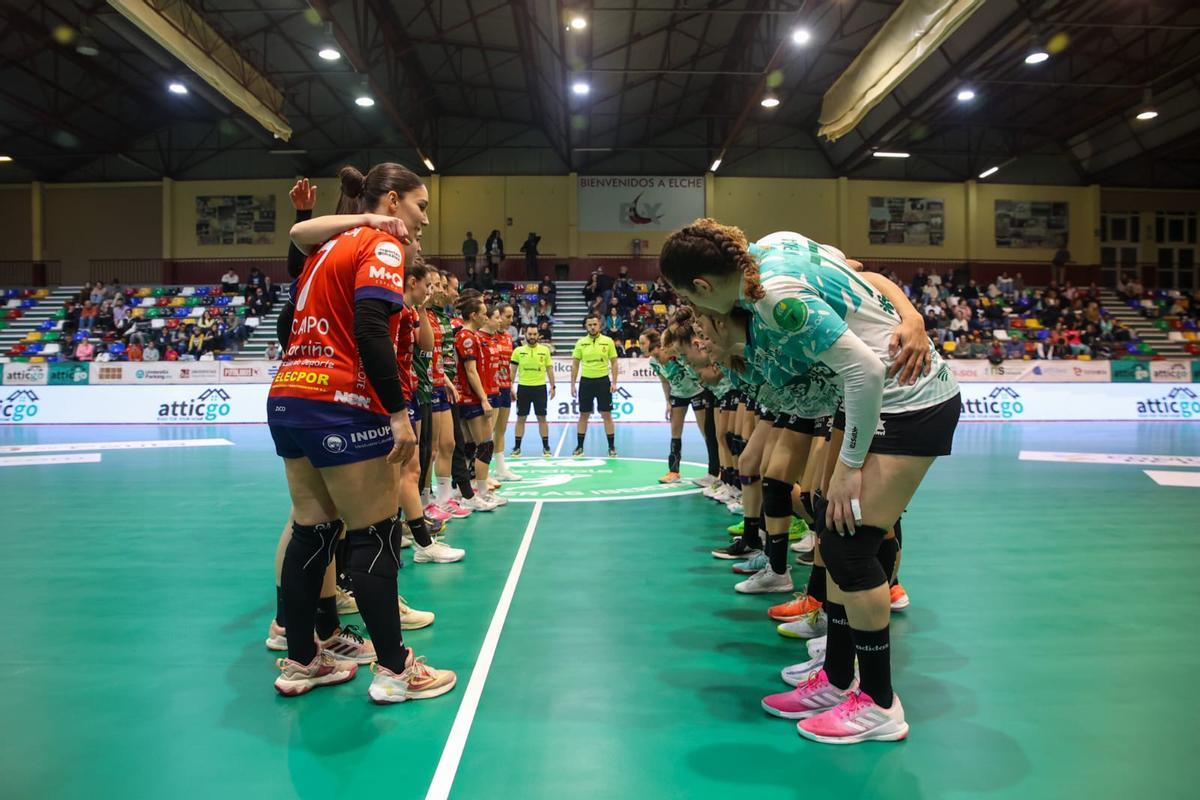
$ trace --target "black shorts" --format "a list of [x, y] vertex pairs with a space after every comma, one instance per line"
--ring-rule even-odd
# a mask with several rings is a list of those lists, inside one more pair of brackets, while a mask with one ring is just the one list
[[672, 395], [670, 397], [670, 404], [672, 408], [686, 408], [690, 406], [697, 411], [705, 409], [709, 407], [705, 399], [705, 393], [703, 392], [694, 396], [685, 398]]
[[833, 420], [833, 415], [819, 418], [815, 423], [813, 434], [827, 440], [830, 438]]
[[512, 406], [512, 396], [511, 387], [501, 387], [495, 396], [496, 398], [496, 402], [492, 403], [494, 408], [507, 408]]
[[739, 405], [744, 399], [738, 390], [732, 390], [728, 392], [717, 401], [717, 406], [723, 411], [736, 411]]
[[517, 417], [528, 417], [531, 405], [536, 417], [545, 417], [547, 413], [548, 395], [547, 386], [530, 386], [518, 385], [516, 399]]
[[816, 420], [787, 414], [782, 414], [777, 417], [773, 423], [773, 428], [780, 429], [785, 429], [800, 434], [814, 436]]
[[775, 422], [778, 416], [775, 412], [759, 407], [758, 406], [756, 413], [760, 421], [772, 424]]
[[581, 378], [579, 382], [578, 397], [579, 409], [581, 413], [591, 413], [592, 411], [611, 412], [612, 406], [611, 382], [609, 376], [592, 378]]
[[[883, 413], [869, 449], [870, 453], [923, 457], [937, 457], [951, 454], [953, 438], [961, 412], [961, 395], [956, 395], [941, 403], [927, 408], [893, 414]], [[845, 413], [840, 409], [834, 419], [833, 428], [845, 431]]]

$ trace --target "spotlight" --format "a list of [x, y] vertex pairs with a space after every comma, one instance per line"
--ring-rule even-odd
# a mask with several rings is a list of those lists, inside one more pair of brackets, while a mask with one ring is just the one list
[[1049, 59], [1049, 54], [1040, 48], [1036, 48], [1025, 57], [1024, 62], [1029, 65], [1034, 65], [1042, 63]]
[[765, 108], [774, 108], [780, 105], [780, 100], [774, 95], [769, 94], [761, 98], [760, 105]]
[[331, 47], [324, 47], [318, 51], [319, 57], [327, 61], [337, 61], [341, 56], [340, 52], [336, 49]]
[[578, 96], [585, 96], [589, 94], [590, 90], [590, 86], [585, 82], [581, 81], [577, 81], [572, 84], [571, 88], [573, 93]]
[[587, 27], [588, 23], [585, 17], [579, 15], [575, 15], [570, 20], [569, 26], [572, 30], [581, 31]]
[[12, 157], [8, 155], [0, 155], [0, 163], [9, 163], [13, 161]]
[[796, 28], [792, 33], [792, 40], [795, 44], [803, 46], [810, 42], [812, 37], [810, 32], [805, 28]]
[[710, 171], [715, 173], [719, 168], [722, 162], [722, 158], [716, 158], [712, 163], [710, 167]]
[[1137, 114], [1136, 119], [1144, 121], [1150, 120], [1156, 118], [1158, 115], [1158, 111], [1151, 109], [1147, 109]]
[[987, 169], [977, 176], [981, 179], [985, 179], [998, 172], [1000, 166], [994, 166]]
[[428, 157], [423, 157], [423, 162], [424, 164], [430, 172], [436, 172], [434, 162]]
[[905, 159], [910, 157], [910, 154], [906, 152], [894, 151], [874, 151], [873, 156], [877, 158], [884, 158]]
[[1158, 117], [1158, 112], [1153, 105], [1151, 89], [1144, 89], [1141, 107], [1135, 118], [1142, 121], [1147, 121]]
[[956, 98], [959, 102], [968, 102], [975, 99], [976, 95], [974, 91], [969, 89], [962, 89], [957, 93]]
[[188, 90], [186, 86], [180, 82], [174, 81], [168, 84], [168, 91], [173, 94], [182, 96], [188, 94]]
[[369, 108], [375, 106], [375, 100], [368, 95], [363, 94], [356, 97], [355, 100], [356, 105], [365, 108]]

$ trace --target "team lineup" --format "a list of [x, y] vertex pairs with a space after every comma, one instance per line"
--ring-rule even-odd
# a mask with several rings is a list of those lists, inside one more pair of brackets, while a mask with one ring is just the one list
[[[927, 338], [921, 317], [894, 283], [799, 233], [777, 232], [752, 243], [737, 228], [703, 218], [672, 233], [661, 251], [661, 279], [684, 301], [663, 333], [646, 331], [639, 343], [661, 385], [670, 431], [662, 484], [681, 483], [683, 427], [690, 407], [706, 447], [707, 475], [694, 481], [741, 520], [728, 529], [734, 541], [711, 552], [744, 578], [732, 588], [743, 594], [794, 593], [789, 552], [813, 569], [797, 598], [767, 609], [783, 636], [808, 639], [808, 660], [780, 670], [790, 689], [762, 698], [767, 714], [796, 721], [800, 736], [829, 745], [904, 739], [910, 730], [892, 680], [889, 616], [910, 603], [897, 579], [902, 539], [900, 518], [935, 458], [949, 454], [960, 407], [958, 386]], [[505, 461], [524, 457], [527, 418], [534, 413], [543, 457], [552, 456], [546, 406], [558, 394], [550, 349], [530, 326], [513, 345], [513, 306], [459, 288], [457, 277], [422, 263], [420, 237], [430, 220], [429, 193], [414, 172], [383, 162], [365, 174], [345, 167], [337, 212], [312, 218], [315, 190], [302, 179], [291, 192], [297, 215], [289, 260], [294, 296], [280, 316], [278, 334], [285, 356], [268, 396], [268, 419], [277, 454], [282, 458], [292, 504], [276, 553], [277, 605], [266, 646], [282, 653], [275, 689], [287, 697], [354, 679], [359, 665], [370, 664], [369, 698], [381, 704], [436, 697], [456, 687], [455, 672], [433, 667], [404, 644], [403, 631], [432, 625], [435, 614], [413, 608], [398, 591], [402, 548], [411, 547], [415, 563], [453, 564], [466, 556], [440, 535], [454, 520], [506, 506], [503, 484], [521, 480]], [[580, 409], [573, 457], [583, 456], [591, 414], [601, 415], [609, 459], [617, 458], [612, 400], [620, 379], [616, 347], [592, 315], [572, 352], [570, 392]], [[507, 432], [514, 400], [518, 409], [511, 444]], [[365, 631], [341, 621], [361, 613]]]

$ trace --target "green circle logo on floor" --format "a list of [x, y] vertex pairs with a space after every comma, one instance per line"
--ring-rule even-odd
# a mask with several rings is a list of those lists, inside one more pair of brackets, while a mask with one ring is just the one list
[[603, 500], [649, 499], [691, 494], [701, 490], [687, 479], [702, 477], [707, 470], [703, 465], [685, 462], [681, 466], [682, 482], [673, 484], [662, 484], [657, 481], [666, 471], [664, 459], [582, 457], [578, 458], [566, 457], [550, 458], [527, 457], [517, 460], [508, 458], [507, 467], [521, 477], [522, 481], [505, 483], [499, 493], [513, 502], [591, 502]]

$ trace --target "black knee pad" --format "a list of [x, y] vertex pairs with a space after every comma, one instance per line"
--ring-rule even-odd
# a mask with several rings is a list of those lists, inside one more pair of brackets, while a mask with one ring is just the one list
[[332, 562], [344, 523], [339, 519], [314, 525], [302, 525], [293, 521], [292, 528], [292, 537], [288, 546], [289, 550], [294, 546], [300, 550], [302, 569], [306, 570], [314, 567], [323, 571]]
[[812, 494], [809, 492], [802, 491], [800, 494], [800, 503], [806, 514], [811, 518], [815, 518]]
[[762, 507], [764, 515], [771, 517], [790, 517], [792, 512], [792, 503], [791, 498], [792, 484], [772, 478], [767, 477], [762, 480], [762, 487], [763, 496]]
[[881, 568], [889, 583], [895, 573], [896, 564], [899, 551], [897, 540], [894, 538], [886, 538], [881, 542], [877, 556]]
[[742, 486], [747, 486], [752, 485], [760, 481], [760, 475], [749, 475], [739, 474], [739, 481]]
[[468, 441], [464, 443], [463, 448], [464, 455], [468, 463], [469, 463], [475, 460], [480, 446], [477, 443]]
[[828, 508], [828, 501], [819, 493], [814, 493], [812, 497], [812, 516], [814, 520], [813, 529], [819, 534], [823, 533], [827, 528], [826, 523], [826, 515]]
[[902, 536], [901, 519], [899, 519], [894, 523], [893, 530], [894, 530], [897, 549], [902, 549]]
[[733, 453], [734, 449], [735, 435], [733, 431], [726, 431], [724, 435], [724, 441], [728, 449]]
[[733, 435], [730, 449], [733, 455], [740, 456], [745, 449], [747, 442], [744, 438], [739, 435]]
[[855, 534], [840, 535], [834, 529], [827, 530], [820, 538], [821, 554], [830, 577], [839, 588], [847, 592], [866, 591], [888, 583], [890, 576], [885, 574], [878, 558], [881, 544], [886, 533], [885, 529], [869, 526], [857, 526]]
[[489, 441], [479, 445], [476, 456], [476, 459], [482, 463], [487, 464], [491, 463], [494, 453], [494, 443]]
[[395, 578], [400, 568], [400, 547], [397, 516], [392, 516], [364, 528], [348, 530], [346, 535], [348, 555], [348, 567], [353, 572], [364, 572], [378, 577]]

